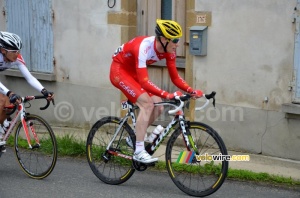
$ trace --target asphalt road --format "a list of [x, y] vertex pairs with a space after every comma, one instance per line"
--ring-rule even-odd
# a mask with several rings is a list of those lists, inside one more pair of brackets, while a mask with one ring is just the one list
[[[137, 172], [125, 183], [121, 185], [115, 186], [105, 184], [98, 179], [91, 171], [87, 162], [85, 159], [63, 158], [59, 158], [55, 168], [51, 175], [42, 180], [35, 180], [30, 178], [24, 174], [19, 166], [15, 156], [11, 148], [8, 148], [6, 153], [0, 158], [0, 198], [84, 198], [89, 198], [102, 197], [109, 198], [113, 197], [132, 198], [152, 197], [175, 198], [189, 197], [174, 185], [167, 173], [155, 172], [150, 170], [143, 172]], [[209, 197], [214, 198], [220, 197], [225, 198], [284, 198], [282, 197], [296, 198], [300, 198], [300, 190], [295, 190], [284, 188], [256, 184], [248, 182], [240, 182], [227, 180], [219, 190]]]

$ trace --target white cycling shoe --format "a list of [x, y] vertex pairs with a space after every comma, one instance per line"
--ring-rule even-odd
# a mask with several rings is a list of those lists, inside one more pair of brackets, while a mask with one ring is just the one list
[[6, 141], [1, 141], [0, 139], [0, 146], [7, 144], [6, 143]]
[[0, 145], [1, 149], [0, 147], [0, 152], [5, 153], [6, 151], [6, 146], [5, 148], [6, 141], [0, 141]]
[[145, 150], [144, 150], [140, 152], [136, 154], [137, 153], [134, 153], [133, 158], [133, 160], [146, 164], [152, 163], [158, 161], [158, 158], [152, 158], [151, 154], [150, 156], [149, 153]]

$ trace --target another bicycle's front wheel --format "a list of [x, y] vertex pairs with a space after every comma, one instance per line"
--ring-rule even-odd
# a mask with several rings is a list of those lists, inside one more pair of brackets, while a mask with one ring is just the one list
[[219, 159], [215, 160], [211, 156], [216, 156], [227, 155], [227, 150], [223, 141], [216, 131], [203, 123], [193, 122], [186, 124], [187, 133], [190, 140], [192, 150], [188, 149], [183, 139], [182, 132], [180, 127], [173, 133], [168, 142], [166, 150], [166, 163], [168, 172], [176, 186], [184, 192], [190, 195], [200, 197], [207, 196], [217, 191], [223, 183], [227, 175], [228, 167], [228, 161]]
[[[135, 136], [133, 131], [126, 121], [121, 127], [120, 123], [120, 119], [116, 117], [105, 117], [98, 121], [94, 125], [90, 131], [88, 136], [86, 145], [87, 157], [88, 162], [94, 174], [102, 181], [106, 183], [115, 185], [123, 183], [129, 179], [133, 174], [135, 170], [132, 165], [132, 157], [134, 150], [134, 142]], [[131, 138], [131, 146], [126, 142], [126, 138]], [[109, 144], [114, 138], [108, 150], [107, 148]], [[118, 133], [116, 133], [117, 129], [120, 129]]]
[[[25, 121], [26, 126], [24, 130], [24, 128], [21, 121], [17, 126], [15, 134], [15, 153], [18, 161], [23, 171], [30, 177], [36, 179], [42, 179], [48, 176], [53, 170], [55, 166], [57, 159], [57, 144], [55, 136], [52, 129], [48, 123], [44, 119], [39, 116], [30, 114], [26, 116]], [[28, 134], [28, 137], [25, 135]], [[30, 142], [31, 148], [29, 145]]]

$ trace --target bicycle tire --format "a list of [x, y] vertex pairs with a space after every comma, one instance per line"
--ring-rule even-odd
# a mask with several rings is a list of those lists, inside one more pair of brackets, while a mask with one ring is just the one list
[[[108, 145], [115, 133], [117, 128], [120, 126], [120, 118], [116, 117], [108, 116], [110, 117], [105, 117], [97, 121], [92, 127], [88, 135], [86, 146], [87, 155], [87, 159], [90, 167], [93, 172], [99, 179], [105, 183], [115, 185], [121, 184], [125, 182], [132, 176], [135, 171], [132, 165], [132, 159], [126, 159], [109, 153], [106, 149]], [[132, 156], [134, 152], [135, 146], [135, 135], [131, 127], [126, 123], [124, 123], [120, 132], [111, 146], [109, 150], [128, 156]], [[127, 145], [125, 138], [129, 136], [132, 140], [133, 144], [133, 148]]]
[[185, 143], [181, 135], [181, 127], [177, 128], [175, 132], [171, 136], [167, 144], [166, 153], [166, 164], [168, 172], [172, 180], [178, 188], [187, 194], [192, 196], [201, 197], [207, 196], [217, 191], [224, 182], [227, 175], [229, 163], [225, 160], [220, 162], [214, 161], [205, 161], [208, 159], [198, 158], [195, 156], [218, 155], [221, 153], [223, 155], [227, 155], [227, 150], [223, 141], [215, 130], [207, 125], [197, 122], [186, 123], [186, 132], [191, 134], [198, 151], [198, 154], [192, 151], [188, 151]]
[[[29, 148], [25, 133], [23, 126], [21, 122], [18, 123], [15, 134], [15, 145], [14, 143], [16, 157], [21, 168], [29, 177], [36, 179], [42, 179], [47, 177], [53, 170], [56, 164], [57, 158], [57, 144], [55, 136], [53, 131], [49, 124], [41, 117], [36, 115], [31, 114], [26, 116], [25, 120], [27, 125], [28, 132], [30, 137], [32, 148]], [[36, 140], [33, 135], [33, 134], [29, 128], [29, 124], [33, 128], [38, 138], [40, 144], [38, 145]]]

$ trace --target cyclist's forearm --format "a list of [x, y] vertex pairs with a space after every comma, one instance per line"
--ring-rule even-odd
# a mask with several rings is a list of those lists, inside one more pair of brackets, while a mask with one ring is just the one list
[[169, 93], [161, 89], [152, 82], [149, 80], [145, 82], [144, 82], [141, 84], [142, 88], [146, 90], [146, 91], [151, 93], [157, 96], [164, 98], [166, 98]]
[[28, 70], [25, 65], [21, 65], [20, 67], [19, 65], [19, 68], [22, 74], [28, 83], [39, 92], [44, 88], [40, 82], [33, 76], [32, 75]]
[[137, 70], [137, 74], [140, 85], [141, 83], [142, 88], [146, 90], [146, 91], [163, 98], [167, 98], [166, 97], [169, 93], [161, 89], [156, 85], [149, 79], [148, 72], [146, 68], [138, 68]]
[[41, 92], [43, 89], [44, 88], [40, 82], [34, 77], [33, 78], [27, 79], [26, 79], [29, 84], [38, 91]]
[[172, 80], [173, 84], [175, 85], [180, 89], [186, 92], [191, 92], [189, 91], [193, 89], [183, 80], [183, 79], [179, 77], [180, 78], [178, 78], [174, 80]]
[[188, 92], [192, 90], [192, 89], [188, 84], [179, 74], [176, 67], [175, 63], [171, 62], [168, 62], [167, 66], [168, 68], [168, 70], [172, 83], [180, 89], [186, 92]]

